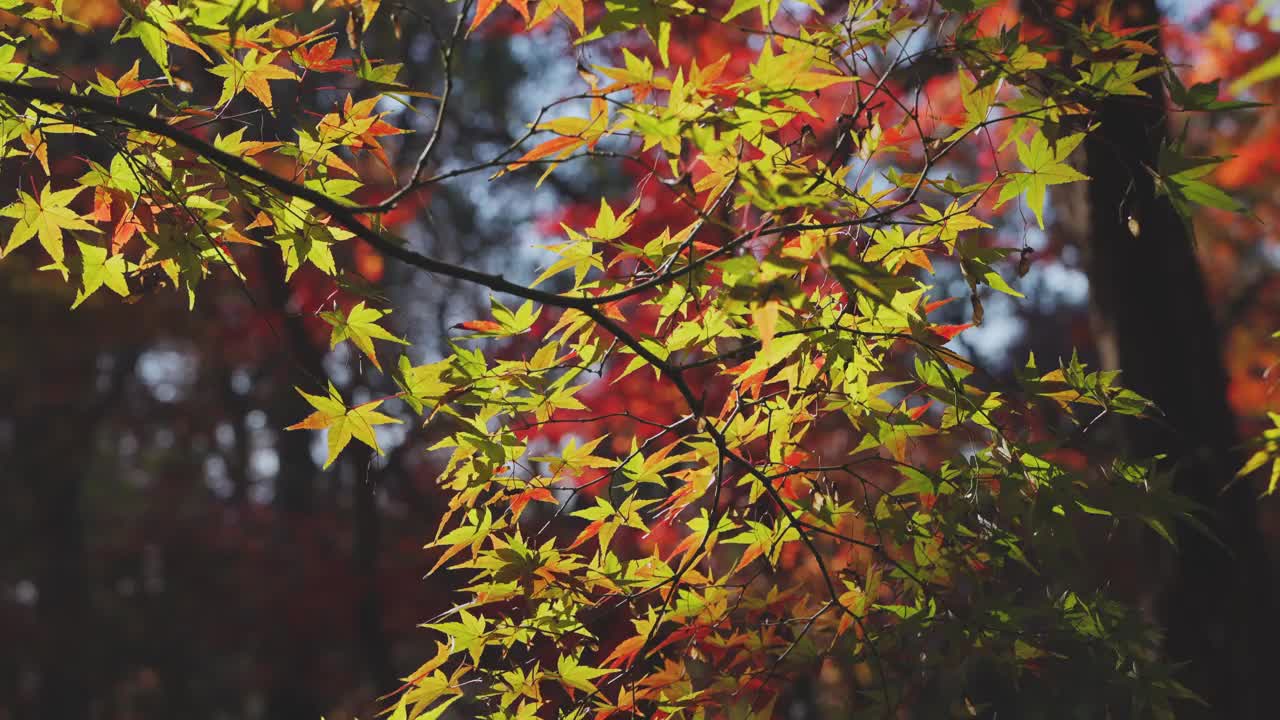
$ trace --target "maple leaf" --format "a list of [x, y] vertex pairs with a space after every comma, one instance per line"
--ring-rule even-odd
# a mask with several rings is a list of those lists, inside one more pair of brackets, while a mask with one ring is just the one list
[[557, 10], [567, 18], [574, 26], [580, 35], [585, 33], [585, 12], [583, 0], [543, 0], [538, 4], [538, 8], [530, 24], [536, 25], [542, 22]]
[[225, 63], [209, 70], [213, 74], [224, 78], [222, 93], [217, 103], [219, 107], [227, 105], [241, 90], [248, 90], [269, 110], [273, 110], [273, 101], [268, 80], [298, 80], [298, 75], [273, 63], [279, 52], [273, 52], [261, 56], [257, 50], [248, 50], [242, 61], [231, 58]]
[[409, 131], [394, 126], [381, 119], [388, 113], [372, 113], [382, 96], [374, 96], [359, 102], [354, 102], [349, 94], [345, 101], [343, 110], [344, 122], [341, 128], [349, 134], [346, 142], [351, 148], [367, 149], [375, 155], [384, 167], [391, 171], [391, 166], [379, 141], [379, 137], [402, 134]]
[[547, 487], [531, 487], [513, 496], [510, 501], [510, 505], [512, 517], [519, 518], [529, 502], [536, 501], [548, 503], [558, 503], [558, 501], [553, 493]]
[[479, 662], [485, 646], [484, 639], [486, 635], [486, 618], [479, 616], [473, 615], [464, 609], [458, 612], [459, 621], [454, 622], [427, 624], [424, 627], [441, 631], [447, 635], [452, 642], [453, 652], [467, 651], [475, 662]]
[[125, 258], [119, 254], [109, 254], [108, 249], [77, 241], [80, 250], [82, 269], [82, 288], [78, 291], [72, 307], [76, 308], [104, 284], [119, 295], [125, 297], [129, 295], [129, 290], [125, 275], [129, 268]]
[[504, 330], [501, 325], [495, 321], [481, 320], [473, 320], [455, 324], [452, 328], [467, 330], [479, 333], [487, 333], [498, 334]]
[[136, 59], [133, 65], [126, 73], [114, 80], [97, 71], [98, 83], [91, 86], [106, 96], [120, 98], [138, 92], [155, 83], [151, 80], [139, 80], [140, 64]]
[[250, 157], [281, 146], [281, 142], [263, 141], [247, 141], [243, 139], [245, 128], [241, 127], [225, 136], [219, 135], [215, 137], [214, 146], [222, 151], [241, 157]]
[[[475, 14], [469, 28], [469, 32], [474, 30], [490, 15], [494, 12], [503, 0], [479, 0], [477, 4]], [[529, 22], [530, 18], [528, 7], [528, 0], [505, 0], [505, 2], [519, 12], [526, 22]]]
[[728, 22], [737, 16], [754, 8], [759, 8], [762, 16], [762, 22], [766, 25], [770, 22], [780, 3], [775, 0], [736, 0], [721, 18], [721, 22]]
[[431, 543], [426, 547], [448, 546], [442, 555], [426, 574], [430, 576], [448, 560], [464, 549], [469, 547], [475, 552], [492, 531], [502, 526], [501, 520], [495, 523], [491, 512], [486, 509], [481, 513], [473, 512], [468, 515], [473, 524], [457, 527]]
[[397, 424], [401, 421], [374, 410], [383, 400], [376, 400], [348, 409], [336, 388], [329, 382], [328, 397], [313, 395], [297, 389], [299, 393], [317, 410], [300, 422], [285, 428], [289, 430], [328, 429], [327, 439], [328, 455], [323, 467], [328, 468], [353, 437], [382, 455], [382, 451], [377, 442], [373, 426], [381, 424]]
[[602, 66], [593, 66], [596, 71], [614, 82], [600, 89], [600, 93], [605, 94], [625, 89], [633, 92], [635, 101], [640, 104], [645, 101], [653, 89], [670, 87], [669, 79], [655, 78], [653, 63], [646, 58], [639, 58], [627, 48], [622, 49], [625, 66], [621, 68]]
[[18, 42], [7, 37], [5, 45], [0, 46], [0, 80], [11, 82], [19, 78], [30, 80], [38, 78], [51, 78], [56, 77], [24, 62], [14, 60], [18, 50]]
[[1048, 139], [1037, 130], [1029, 145], [1017, 140], [1017, 152], [1020, 162], [1028, 168], [1028, 172], [1012, 173], [1007, 183], [1002, 187], [995, 208], [999, 207], [1009, 200], [1025, 192], [1027, 203], [1035, 215], [1040, 228], [1044, 228], [1043, 212], [1047, 186], [1090, 179], [1064, 162], [1085, 137], [1080, 133], [1058, 139], [1056, 146], [1050, 147]]
[[[734, 4], [722, 17], [722, 22], [727, 22], [733, 18], [754, 8], [759, 10], [762, 23], [767, 27], [784, 4], [779, 0], [735, 0]], [[801, 0], [802, 3], [818, 12], [822, 12], [821, 6], [814, 0]]]
[[563, 271], [572, 269], [574, 273], [574, 287], [580, 287], [591, 269], [603, 270], [603, 263], [600, 253], [594, 251], [594, 246], [580, 235], [566, 228], [572, 242], [547, 247], [558, 251], [561, 257], [544, 270], [531, 285], [536, 286]]
[[348, 314], [344, 316], [341, 312], [323, 312], [319, 316], [334, 327], [330, 338], [331, 350], [344, 340], [349, 340], [380, 370], [382, 370], [373, 346], [373, 339], [379, 339], [408, 345], [407, 341], [392, 334], [376, 323], [391, 312], [367, 307], [362, 301], [351, 308]]
[[331, 72], [347, 70], [353, 66], [353, 61], [348, 58], [333, 60], [337, 45], [337, 38], [331, 38], [294, 51], [293, 57], [299, 66], [307, 70], [317, 72]]
[[771, 351], [773, 340], [776, 334], [779, 311], [779, 302], [771, 301], [752, 309], [751, 314], [752, 320], [759, 334], [762, 352], [767, 353]]
[[597, 693], [597, 688], [590, 680], [606, 675], [619, 672], [617, 669], [602, 669], [579, 664], [578, 659], [562, 655], [557, 662], [557, 675], [572, 695], [573, 689], [577, 689], [590, 693]]
[[23, 191], [19, 191], [19, 200], [0, 210], [0, 216], [16, 218], [17, 222], [0, 256], [7, 255], [24, 244], [33, 237], [37, 237], [57, 268], [66, 276], [66, 269], [63, 263], [65, 256], [63, 230], [82, 230], [99, 233], [99, 229], [88, 223], [77, 213], [66, 206], [85, 188], [80, 186], [53, 192], [47, 182], [37, 198]]
[[960, 232], [978, 229], [991, 228], [991, 225], [971, 215], [968, 211], [977, 203], [976, 199], [962, 205], [957, 201], [953, 201], [944, 212], [924, 204], [921, 205], [921, 220], [928, 225], [921, 231], [921, 239], [927, 241], [936, 238], [941, 240], [949, 251], [953, 251]]
[[[1234, 212], [1243, 212], [1246, 207], [1220, 189], [1201, 179], [1213, 171], [1228, 158], [1220, 157], [1190, 157], [1182, 155], [1179, 145], [1161, 147], [1158, 157], [1158, 168], [1154, 171], [1150, 171], [1155, 181], [1157, 195], [1166, 195], [1188, 229], [1188, 234], [1194, 236], [1192, 222], [1193, 204]], [[1140, 234], [1141, 228], [1138, 219], [1131, 216], [1129, 220], [1130, 232], [1136, 237]]]
[[551, 157], [558, 161], [549, 163], [540, 180], [539, 184], [554, 170], [560, 160], [567, 158], [580, 148], [594, 149], [601, 139], [610, 132], [608, 105], [602, 94], [595, 94], [592, 99], [589, 118], [571, 117], [561, 117], [535, 125], [535, 130], [552, 132], [558, 135], [531, 149], [500, 173], [522, 168], [532, 162]]
[[312, 42], [326, 33], [336, 24], [333, 20], [304, 34], [300, 34], [291, 29], [279, 27], [273, 23], [267, 28], [270, 44], [276, 47], [289, 50], [293, 50]]
[[1255, 451], [1237, 473], [1235, 477], [1240, 478], [1246, 477], [1267, 463], [1271, 463], [1269, 478], [1266, 494], [1273, 494], [1280, 483], [1280, 414], [1269, 412], [1267, 414], [1272, 423], [1273, 427], [1262, 432], [1263, 447]]
[[967, 323], [955, 325], [934, 325], [929, 328], [929, 330], [948, 341], [953, 339], [962, 332], [967, 329], [973, 327], [973, 323]]
[[100, 185], [95, 187], [93, 212], [87, 217], [97, 222], [110, 223], [116, 217], [109, 247], [111, 253], [119, 253], [136, 233], [154, 227], [154, 219], [151, 207], [145, 203], [134, 203], [129, 201], [124, 192]]
[[381, 0], [361, 0], [362, 14], [364, 18], [363, 29], [366, 31], [380, 8]]
[[965, 110], [965, 118], [963, 124], [944, 140], [950, 142], [960, 139], [986, 122], [996, 98], [1000, 85], [996, 83], [988, 83], [981, 88], [977, 87], [978, 83], [967, 73], [959, 73], [959, 79], [962, 103]]

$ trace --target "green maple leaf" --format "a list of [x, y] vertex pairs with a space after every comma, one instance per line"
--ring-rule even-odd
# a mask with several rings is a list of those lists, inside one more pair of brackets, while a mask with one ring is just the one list
[[978, 82], [968, 74], [963, 72], [958, 75], [961, 88], [961, 98], [965, 113], [965, 122], [944, 140], [949, 143], [958, 140], [982, 125], [987, 121], [996, 98], [1000, 85], [996, 82], [988, 83], [978, 88]]
[[767, 24], [771, 22], [781, 4], [777, 0], [736, 0], [722, 18], [722, 22], [726, 22], [752, 9], [759, 9], [763, 23]]
[[[25, 38], [11, 40], [5, 45], [0, 47], [0, 81], [13, 82], [19, 79], [29, 80], [37, 78], [51, 78], [55, 76], [23, 62], [14, 62], [19, 43]], [[7, 10], [12, 8], [4, 7], [7, 3], [0, 3], [0, 6]]]
[[937, 237], [946, 245], [949, 251], [953, 249], [960, 232], [993, 227], [991, 225], [973, 216], [969, 212], [977, 202], [976, 199], [962, 205], [957, 201], [953, 201], [944, 212], [921, 203], [922, 214], [921, 219], [929, 225], [922, 231], [922, 239]]
[[1017, 140], [1017, 152], [1020, 162], [1028, 168], [1027, 172], [1011, 173], [1001, 190], [995, 208], [999, 207], [1009, 200], [1025, 193], [1027, 203], [1035, 215], [1040, 228], [1044, 229], [1043, 212], [1047, 186], [1090, 179], [1064, 162], [1085, 137], [1080, 133], [1058, 139], [1053, 148], [1041, 132], [1037, 132], [1029, 145]]
[[572, 269], [574, 273], [574, 288], [580, 287], [591, 269], [604, 270], [603, 258], [595, 249], [595, 245], [582, 235], [565, 227], [571, 242], [544, 247], [555, 251], [560, 257], [538, 276], [531, 285], [535, 287], [550, 278], [565, 270]]
[[77, 241], [81, 255], [83, 288], [78, 292], [72, 307], [74, 309], [105, 284], [110, 289], [123, 297], [128, 296], [129, 290], [125, 275], [129, 265], [121, 254], [108, 254], [108, 249]]
[[601, 669], [579, 664], [576, 658], [563, 656], [558, 659], [557, 666], [557, 675], [565, 686], [591, 693], [596, 693], [597, 689], [591, 680], [604, 675], [619, 672], [615, 669]]
[[312, 395], [299, 389], [299, 393], [317, 410], [300, 422], [285, 429], [290, 430], [313, 429], [327, 429], [328, 456], [323, 468], [328, 468], [353, 437], [382, 455], [382, 450], [377, 443], [373, 425], [402, 422], [374, 410], [383, 400], [376, 400], [348, 409], [336, 388], [330, 382], [328, 397]]
[[669, 66], [669, 48], [673, 17], [688, 14], [694, 10], [694, 6], [684, 0], [671, 0], [659, 3], [648, 0], [612, 0], [608, 6], [608, 12], [600, 16], [598, 26], [583, 37], [583, 42], [589, 41], [637, 28], [643, 28], [657, 47], [658, 53], [664, 67]]
[[1192, 224], [1193, 204], [1239, 213], [1246, 212], [1246, 207], [1220, 189], [1203, 180], [1229, 157], [1193, 157], [1183, 155], [1180, 144], [1162, 147], [1159, 154], [1157, 171], [1150, 171], [1155, 181], [1157, 195], [1168, 196], [1172, 205], [1186, 227], [1189, 235], [1194, 236], [1194, 229]]
[[381, 367], [372, 344], [374, 339], [386, 340], [408, 346], [407, 341], [392, 334], [376, 323], [391, 312], [366, 307], [363, 301], [352, 307], [346, 316], [339, 312], [325, 312], [320, 314], [321, 318], [333, 326], [330, 339], [331, 349], [344, 340], [349, 340], [381, 371]]
[[82, 190], [83, 185], [60, 191], [51, 191], [47, 182], [37, 198], [23, 191], [19, 191], [19, 199], [0, 211], [0, 216], [16, 218], [17, 222], [7, 243], [0, 253], [1, 258], [23, 245], [33, 237], [37, 237], [53, 262], [53, 267], [62, 271], [65, 277], [67, 273], [64, 263], [65, 253], [63, 230], [82, 230], [99, 233], [99, 229], [88, 223], [67, 206]]

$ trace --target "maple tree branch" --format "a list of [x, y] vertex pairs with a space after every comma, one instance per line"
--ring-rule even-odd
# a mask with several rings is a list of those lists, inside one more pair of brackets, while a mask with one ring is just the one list
[[424, 271], [474, 283], [496, 291], [557, 307], [587, 309], [598, 303], [592, 297], [574, 298], [535, 289], [507, 280], [503, 276], [486, 273], [428, 256], [409, 249], [360, 222], [357, 210], [321, 192], [284, 178], [216, 147], [207, 141], [172, 125], [161, 119], [103, 99], [75, 95], [60, 89], [24, 85], [8, 81], [0, 81], [0, 94], [18, 101], [51, 103], [101, 115], [166, 138], [198, 154], [227, 171], [256, 181], [284, 195], [303, 200], [330, 214], [337, 222], [383, 254]]
[[[744, 465], [748, 473], [760, 481], [769, 497], [780, 511], [791, 527], [795, 529], [800, 540], [809, 552], [818, 569], [818, 573], [828, 593], [830, 601], [844, 614], [862, 629], [864, 636], [870, 638], [865, 629], [864, 619], [841, 601], [841, 595], [835, 585], [827, 562], [811, 536], [805, 532], [802, 523], [767, 476], [748, 460], [728, 447], [728, 439], [718, 431], [708, 427], [709, 433], [720, 452]], [[882, 677], [886, 677], [883, 661], [874, 642], [868, 640], [867, 648]], [[888, 685], [883, 688], [887, 706], [893, 707], [893, 703]], [[881, 548], [881, 553], [887, 555]]]
[[600, 296], [569, 296], [540, 290], [507, 280], [501, 275], [486, 273], [410, 250], [360, 221], [358, 216], [372, 209], [348, 205], [319, 191], [282, 177], [216, 147], [211, 143], [161, 119], [104, 99], [77, 95], [55, 88], [33, 86], [0, 80], [0, 94], [18, 101], [51, 103], [104, 116], [165, 138], [198, 154], [226, 171], [257, 182], [287, 196], [304, 200], [324, 211], [345, 228], [383, 254], [403, 263], [427, 272], [473, 283], [496, 291], [559, 308], [585, 310], [638, 294], [666, 283], [730, 251], [759, 232], [746, 233], [709, 254], [622, 291]]
[[79, 96], [54, 88], [44, 88], [0, 81], [0, 95], [28, 102], [36, 101], [56, 104], [103, 115], [166, 138], [202, 156], [226, 170], [254, 180], [281, 193], [304, 200], [327, 212], [347, 229], [385, 255], [425, 271], [472, 282], [495, 290], [556, 307], [578, 309], [588, 316], [597, 326], [611, 334], [671, 381], [695, 416], [704, 417], [703, 405], [677, 367], [661, 359], [630, 333], [595, 307], [603, 300], [588, 297], [574, 298], [538, 290], [511, 282], [499, 275], [493, 275], [443, 261], [409, 250], [362, 223], [352, 208], [318, 191], [281, 177], [217, 148], [210, 143], [150, 115], [97, 98]]
[[939, 161], [973, 133], [999, 122], [1009, 121], [1043, 112], [1046, 108], [1039, 108], [1034, 110], [1021, 112], [988, 119], [966, 130], [944, 146], [934, 155], [926, 154], [923, 166], [905, 197], [882, 210], [855, 218], [828, 222], [800, 222], [772, 225], [768, 221], [731, 239], [718, 248], [696, 258], [678, 268], [672, 268], [635, 285], [590, 299], [591, 305], [615, 302], [663, 285], [683, 274], [689, 273], [715, 259], [728, 254], [747, 242], [757, 238], [792, 232], [841, 229], [879, 222], [887, 219], [913, 204], [924, 186], [929, 174]]
[[[447, 46], [440, 42], [439, 36], [433, 31], [432, 33], [440, 44], [444, 78], [444, 84], [433, 128], [415, 163], [412, 173], [404, 184], [381, 202], [366, 208], [372, 211], [383, 211], [393, 209], [404, 196], [418, 187], [421, 176], [435, 149], [441, 136], [446, 114], [454, 88], [453, 61], [458, 42], [463, 33], [465, 19], [470, 9], [471, 2], [466, 2], [459, 10]], [[430, 25], [429, 17], [424, 20]]]
[[[158, 118], [102, 99], [77, 95], [61, 90], [0, 81], [0, 94], [17, 100], [53, 103], [106, 116], [164, 137], [202, 156], [226, 170], [254, 180], [283, 194], [304, 200], [327, 212], [344, 227], [385, 255], [421, 270], [470, 282], [501, 292], [555, 307], [583, 310], [629, 297], [660, 286], [718, 257], [725, 255], [751, 238], [791, 231], [841, 228], [873, 222], [889, 217], [912, 203], [922, 188], [929, 171], [937, 160], [974, 130], [995, 122], [1008, 120], [1031, 113], [1020, 113], [986, 121], [955, 139], [934, 156], [926, 158], [925, 166], [905, 198], [881, 211], [855, 219], [828, 223], [798, 223], [762, 227], [740, 235], [714, 251], [624, 290], [595, 297], [575, 297], [542, 291], [507, 280], [503, 276], [486, 273], [435, 258], [410, 250], [359, 221], [358, 213], [366, 208], [351, 207], [323, 193], [279, 176], [219, 149], [210, 143]], [[693, 394], [681, 391], [689, 400]]]

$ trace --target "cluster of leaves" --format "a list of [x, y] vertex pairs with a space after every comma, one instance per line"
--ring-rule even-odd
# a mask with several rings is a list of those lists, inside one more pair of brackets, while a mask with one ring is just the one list
[[[336, 344], [349, 341], [382, 372], [374, 340], [405, 343], [381, 325], [389, 312], [340, 283], [346, 248], [356, 241], [417, 268], [493, 289], [492, 318], [467, 322], [448, 357], [417, 365], [404, 353], [393, 367], [403, 412], [447, 421], [446, 512], [435, 540], [435, 571], [466, 579], [456, 608], [426, 625], [441, 636], [438, 653], [405, 680], [395, 717], [436, 718], [461, 699], [472, 715], [490, 717], [769, 717], [793, 677], [829, 673], [848, 679], [836, 704], [880, 717], [900, 707], [975, 714], [1073, 674], [1087, 690], [1068, 700], [1087, 715], [1115, 705], [1163, 714], [1185, 692], [1153, 658], [1154, 636], [1136, 612], [1106, 595], [1088, 567], [1082, 534], [1134, 522], [1167, 536], [1171, 517], [1187, 512], [1138, 459], [1083, 463], [1086, 433], [1103, 414], [1142, 415], [1148, 406], [1108, 372], [1091, 372], [1074, 359], [1045, 372], [1033, 359], [1007, 388], [944, 345], [969, 326], [929, 321], [947, 301], [932, 284], [938, 263], [963, 276], [975, 325], [990, 291], [1014, 296], [1012, 254], [986, 237], [1008, 203], [1026, 203], [1041, 227], [1050, 187], [1088, 179], [1071, 165], [1100, 98], [1141, 94], [1135, 82], [1168, 69], [1152, 46], [1103, 22], [1054, 28], [1058, 45], [1021, 26], [986, 32], [972, 1], [931, 9], [904, 2], [692, 3], [681, 0], [507, 0], [532, 33], [561, 17], [569, 43], [604, 47], [617, 61], [581, 67], [584, 90], [563, 103], [583, 110], [534, 119], [524, 144], [487, 164], [504, 174], [607, 155], [635, 163], [687, 220], [654, 230], [638, 223], [641, 207], [602, 200], [592, 225], [565, 228], [547, 270], [528, 285], [421, 255], [387, 232], [381, 219], [408, 192], [458, 174], [427, 175], [437, 132], [428, 137], [413, 174], [382, 203], [360, 206], [350, 199], [363, 186], [353, 158], [387, 159], [380, 138], [398, 134], [390, 110], [413, 96], [434, 98], [443, 116], [452, 87], [434, 97], [396, 85], [396, 67], [366, 58], [359, 36], [389, 12], [377, 0], [335, 1], [286, 18], [265, 0], [156, 0], [127, 10], [117, 41], [160, 73], [145, 79], [139, 65], [84, 81], [56, 77], [25, 38], [65, 31], [61, 3], [4, 3], [32, 32], [0, 35], [0, 144], [22, 187], [0, 215], [13, 221], [2, 254], [39, 250], [85, 302], [102, 288], [133, 297], [159, 277], [195, 307], [201, 280], [252, 252], [281, 252], [289, 276], [309, 265], [352, 300], [323, 314]], [[313, 73], [357, 95], [283, 139], [217, 129], [235, 105], [266, 109]], [[331, 385], [302, 394], [316, 411], [290, 429], [326, 429], [330, 463], [353, 439], [379, 450], [377, 425], [395, 422], [381, 399], [352, 405]], [[671, 37], [710, 20], [753, 38], [749, 62], [672, 60]], [[962, 93], [962, 112], [933, 117], [896, 73], [923, 55], [945, 58]], [[1158, 172], [1179, 208], [1225, 202], [1203, 179], [1218, 160], [1181, 158], [1173, 147]], [[603, 434], [588, 396], [640, 378], [662, 402], [623, 413]], [[439, 43], [446, 76], [457, 44], [506, 9], [487, 0], [458, 3], [453, 34]], [[51, 147], [91, 143], [81, 177], [52, 177]], [[223, 79], [216, 99], [187, 96], [177, 58]], [[351, 52], [340, 52], [333, 19], [345, 12]], [[547, 433], [566, 422], [587, 430], [585, 438]], [[959, 166], [963, 154], [989, 153], [992, 163]], [[1204, 87], [1178, 88], [1182, 98], [1203, 104]]]

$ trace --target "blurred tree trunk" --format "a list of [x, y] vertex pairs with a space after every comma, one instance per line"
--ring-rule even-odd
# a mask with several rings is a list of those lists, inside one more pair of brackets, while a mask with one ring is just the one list
[[[14, 417], [12, 451], [4, 469], [25, 486], [30, 501], [31, 546], [38, 549], [33, 563], [38, 646], [33, 653], [38, 672], [37, 718], [91, 718], [98, 681], [105, 674], [98, 666], [101, 639], [95, 633], [83, 503], [84, 487], [93, 469], [95, 430], [117, 398], [116, 393], [133, 364], [118, 369], [106, 394], [95, 392], [98, 352], [74, 345], [77, 340], [93, 336], [87, 326], [99, 320], [86, 312], [68, 323], [61, 298], [27, 294], [7, 286], [1, 289], [3, 304], [13, 311], [16, 329], [4, 328], [18, 351], [0, 361], [9, 382], [0, 396], [12, 399], [8, 409]], [[23, 321], [30, 327], [58, 328], [52, 333], [22, 332]]]
[[[1163, 414], [1155, 419], [1128, 422], [1123, 429], [1128, 451], [1137, 457], [1165, 454], [1162, 469], [1170, 473], [1177, 492], [1206, 508], [1202, 518], [1221, 545], [1188, 525], [1179, 526], [1173, 567], [1156, 603], [1158, 616], [1165, 630], [1165, 653], [1172, 662], [1188, 661], [1179, 679], [1208, 702], [1209, 709], [1184, 707], [1178, 715], [1241, 718], [1260, 717], [1256, 683], [1263, 650], [1270, 642], [1270, 586], [1254, 500], [1255, 491], [1242, 482], [1223, 492], [1239, 465], [1234, 419], [1227, 401], [1227, 379], [1220, 353], [1222, 346], [1191, 237], [1166, 198], [1158, 198], [1149, 168], [1156, 168], [1159, 149], [1167, 140], [1166, 98], [1158, 76], [1140, 83], [1150, 97], [1114, 98], [1101, 103], [1098, 129], [1086, 139], [1087, 211], [1068, 219], [1083, 245], [1091, 291], [1092, 316], [1101, 356], [1107, 367], [1121, 370], [1125, 384], [1155, 402]], [[1130, 28], [1158, 24], [1162, 18], [1154, 0], [1118, 0], [1112, 15]], [[1099, 4], [1084, 2], [1082, 13], [1092, 15]]]
[[381, 532], [381, 520], [377, 503], [378, 474], [373, 468], [373, 450], [362, 445], [349, 454], [350, 475], [353, 500], [353, 573], [359, 586], [356, 611], [356, 633], [368, 678], [379, 695], [392, 692], [399, 686], [391, 659], [390, 642], [385, 630], [379, 568]]
[[[265, 659], [270, 677], [266, 715], [273, 720], [313, 720], [324, 711], [313, 694], [308, 673], [317, 654], [316, 629], [304, 630], [297, 621], [299, 610], [290, 603], [307, 603], [307, 556], [314, 529], [312, 519], [318, 469], [311, 455], [312, 433], [280, 431], [276, 443], [279, 460], [272, 501], [276, 525], [274, 558], [278, 564], [280, 598], [272, 599], [273, 616], [263, 620], [272, 629]], [[325, 377], [321, 352], [311, 341], [297, 309], [290, 306], [290, 290], [284, 281], [284, 261], [275, 253], [264, 253], [261, 257], [271, 316], [282, 319], [280, 329], [283, 351], [274, 372], [273, 401], [268, 412], [271, 426], [281, 429], [307, 416], [313, 409], [291, 387], [312, 385], [312, 393], [322, 390], [320, 378]]]
[[77, 453], [67, 451], [82, 444], [75, 431], [83, 426], [54, 412], [30, 413], [27, 421], [18, 425], [15, 444], [19, 458], [17, 471], [30, 485], [35, 513], [36, 545], [43, 549], [44, 557], [36, 580], [38, 617], [41, 627], [39, 716], [51, 720], [91, 717], [91, 678], [95, 675], [90, 654], [95, 645], [90, 620], [90, 590], [81, 504], [83, 479]]

